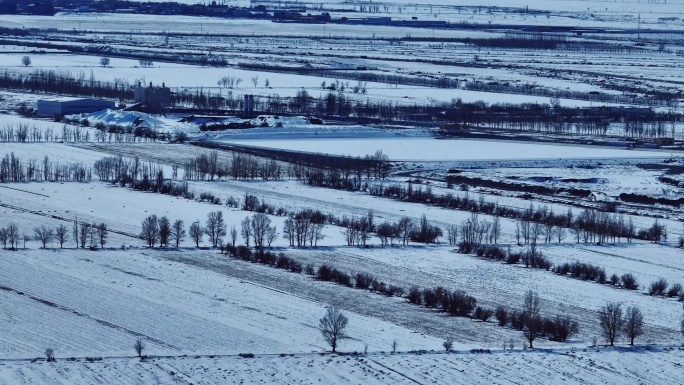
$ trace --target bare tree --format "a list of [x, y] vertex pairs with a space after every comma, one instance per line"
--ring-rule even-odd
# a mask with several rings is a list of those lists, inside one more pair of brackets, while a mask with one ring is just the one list
[[27, 66], [31, 65], [31, 60], [29, 56], [23, 56], [22, 59], [22, 64], [27, 67]]
[[89, 226], [88, 231], [89, 247], [94, 249], [97, 245], [98, 241], [98, 229], [99, 225], [94, 222]]
[[496, 245], [497, 242], [501, 235], [501, 229], [500, 216], [496, 214], [493, 218], [492, 226], [491, 231], [491, 238]]
[[168, 246], [168, 242], [171, 235], [171, 225], [169, 220], [166, 216], [162, 216], [159, 220], [159, 241], [160, 247], [164, 247]]
[[230, 230], [230, 234], [232, 246], [235, 247], [237, 239], [237, 229], [234, 227], [236, 226], [232, 226]]
[[[326, 237], [323, 233], [323, 230], [326, 224], [322, 223], [312, 223], [309, 229], [309, 239], [310, 245], [316, 247], [318, 242]], [[275, 231], [275, 227], [273, 227], [273, 231]]]
[[397, 225], [398, 234], [402, 241], [403, 245], [407, 245], [410, 239], [412, 233], [414, 229], [414, 225], [410, 217], [404, 217], [400, 219]]
[[146, 241], [149, 247], [154, 247], [155, 243], [159, 240], [159, 223], [158, 219], [156, 215], [151, 215], [143, 220], [142, 225], [142, 229], [140, 237]]
[[213, 247], [217, 247], [219, 241], [222, 237], [226, 235], [226, 225], [224, 221], [223, 216], [221, 211], [217, 211], [215, 212], [210, 212], [207, 218], [205, 231], [209, 238], [212, 243]]
[[451, 337], [447, 337], [447, 339], [443, 342], [443, 346], [447, 352], [451, 352], [451, 351], [453, 347], [453, 338]]
[[48, 348], [45, 350], [46, 360], [49, 362], [55, 362], [54, 351], [52, 348]]
[[522, 310], [523, 322], [523, 332], [526, 339], [529, 343], [529, 347], [533, 349], [533, 343], [536, 339], [541, 331], [542, 327], [542, 320], [540, 314], [540, 310], [539, 297], [537, 293], [529, 289], [525, 296]]
[[7, 227], [5, 230], [7, 241], [10, 245], [11, 250], [12, 249], [16, 249], [18, 247], [19, 239], [20, 239], [19, 228], [17, 224], [13, 222], [11, 222]]
[[144, 350], [145, 346], [145, 345], [141, 339], [137, 339], [134, 345], [134, 348], [138, 357], [141, 358], [142, 358], [142, 351]]
[[0, 242], [4, 243], [3, 244], [3, 248], [6, 248], [7, 246], [8, 239], [7, 234], [7, 230], [4, 228], [0, 228]]
[[100, 247], [103, 248], [107, 241], [108, 237], [108, 228], [106, 223], [101, 223], [96, 227], [97, 237], [100, 243]]
[[524, 300], [523, 309], [523, 313], [531, 317], [535, 317], [539, 316], [540, 312], [540, 306], [539, 302], [540, 302], [538, 295], [539, 294], [529, 289], [525, 296]]
[[251, 221], [249, 217], [245, 217], [241, 223], [241, 234], [244, 240], [247, 247], [249, 247], [249, 242], [251, 234]]
[[42, 247], [44, 250], [47, 246], [47, 244], [51, 242], [54, 236], [54, 233], [52, 229], [44, 226], [40, 226], [42, 227], [38, 227], [34, 228], [35, 239], [42, 243]]
[[278, 235], [276, 226], [272, 226], [268, 228], [266, 235], [266, 239], [268, 247], [271, 247], [272, 242], [276, 240]]
[[611, 346], [614, 346], [614, 342], [617, 337], [624, 326], [624, 322], [621, 305], [619, 303], [609, 302], [599, 310], [599, 322], [604, 337], [609, 342]]
[[634, 345], [635, 338], [640, 336], [643, 334], [643, 330], [644, 322], [642, 314], [638, 307], [629, 307], [626, 312], [625, 322], [625, 326], [624, 328], [625, 332], [630, 339], [630, 345]]
[[560, 226], [558, 226], [555, 230], [555, 235], [557, 236], [558, 242], [559, 243], [561, 243], [565, 237], [566, 235], [566, 230], [564, 227]]
[[178, 220], [174, 221], [171, 231], [171, 237], [175, 243], [175, 247], [178, 247], [180, 242], [185, 238], [186, 234], [184, 227], [184, 223], [182, 220], [178, 219]]
[[199, 244], [202, 240], [202, 238], [204, 234], [204, 230], [200, 224], [199, 221], [196, 221], [191, 224], [189, 228], [189, 234], [191, 238], [192, 238], [196, 245], [196, 247], [199, 247]]
[[457, 244], [458, 240], [458, 226], [454, 225], [450, 225], [448, 226], [447, 227], [447, 236], [449, 245], [453, 245]]
[[68, 234], [68, 230], [66, 226], [62, 224], [60, 224], [56, 229], [55, 233], [55, 237], [58, 242], [59, 242], [60, 246], [60, 248], [63, 248], [63, 245], [66, 240]]
[[251, 80], [255, 88], [257, 87], [259, 77], [257, 76], [255, 76], [251, 78]]
[[251, 223], [252, 236], [256, 247], [258, 248], [263, 247], [263, 243], [271, 226], [270, 227], [271, 222], [270, 218], [265, 214], [261, 213], [257, 213], [252, 216]]
[[544, 227], [542, 223], [538, 222], [534, 222], [532, 225], [531, 223], [529, 235], [530, 241], [531, 244], [536, 245], [539, 237], [544, 234]]
[[100, 63], [102, 67], [105, 67], [109, 65], [110, 63], [110, 58], [108, 57], [101, 57], [100, 59]]
[[348, 323], [348, 319], [338, 310], [332, 306], [327, 309], [326, 315], [319, 320], [319, 329], [327, 343], [331, 346], [332, 352], [336, 352], [337, 347], [340, 341], [349, 337], [345, 332]]
[[542, 319], [540, 316], [532, 317], [526, 316], [524, 320], [523, 333], [525, 337], [529, 344], [529, 348], [533, 348], [533, 343], [541, 333], [543, 325]]
[[86, 244], [87, 244], [88, 236], [90, 232], [90, 224], [86, 222], [81, 222], [80, 225], [78, 232], [79, 230], [79, 236], [80, 246], [81, 248], [85, 248]]
[[76, 218], [73, 224], [72, 231], [72, 235], [74, 240], [76, 244], [76, 248], [80, 247], [79, 246], [79, 223], [77, 218]]

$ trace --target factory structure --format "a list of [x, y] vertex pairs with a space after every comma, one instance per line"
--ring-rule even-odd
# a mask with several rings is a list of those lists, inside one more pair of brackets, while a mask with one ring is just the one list
[[151, 113], [162, 113], [164, 109], [170, 106], [171, 102], [171, 95], [170, 90], [163, 82], [161, 86], [153, 86], [152, 82], [150, 82], [149, 86], [144, 86], [141, 81], [134, 87], [134, 101], [141, 104], [145, 107], [144, 110]]
[[115, 106], [115, 102], [106, 100], [89, 98], [61, 97], [63, 98], [42, 99], [37, 101], [37, 114], [47, 116], [60, 116], [84, 113], [90, 113], [106, 109], [113, 109]]

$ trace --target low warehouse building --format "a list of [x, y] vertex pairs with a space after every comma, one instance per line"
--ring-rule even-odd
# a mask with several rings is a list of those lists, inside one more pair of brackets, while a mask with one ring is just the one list
[[89, 113], [105, 109], [111, 109], [115, 107], [115, 103], [111, 101], [87, 98], [56, 98], [54, 99], [46, 99], [38, 100], [37, 105], [37, 113], [40, 115], [52, 116], [57, 115], [66, 115], [84, 113]]

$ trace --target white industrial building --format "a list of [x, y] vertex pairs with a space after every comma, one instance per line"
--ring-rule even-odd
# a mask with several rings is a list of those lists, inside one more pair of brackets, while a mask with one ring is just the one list
[[37, 114], [40, 115], [52, 116], [57, 115], [66, 115], [84, 113], [89, 113], [105, 109], [113, 109], [116, 104], [112, 101], [88, 98], [68, 98], [43, 99], [37, 101]]

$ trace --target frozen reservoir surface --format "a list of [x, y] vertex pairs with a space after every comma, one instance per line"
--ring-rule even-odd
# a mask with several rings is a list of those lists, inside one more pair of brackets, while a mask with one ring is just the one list
[[659, 150], [632, 150], [592, 146], [570, 145], [561, 145], [491, 140], [415, 138], [342, 138], [338, 139], [283, 139], [271, 140], [265, 139], [229, 140], [228, 143], [248, 146], [337, 155], [364, 156], [380, 150], [392, 160], [417, 161], [486, 161], [509, 160], [549, 160], [588, 159], [654, 159], [671, 157], [671, 152]]

